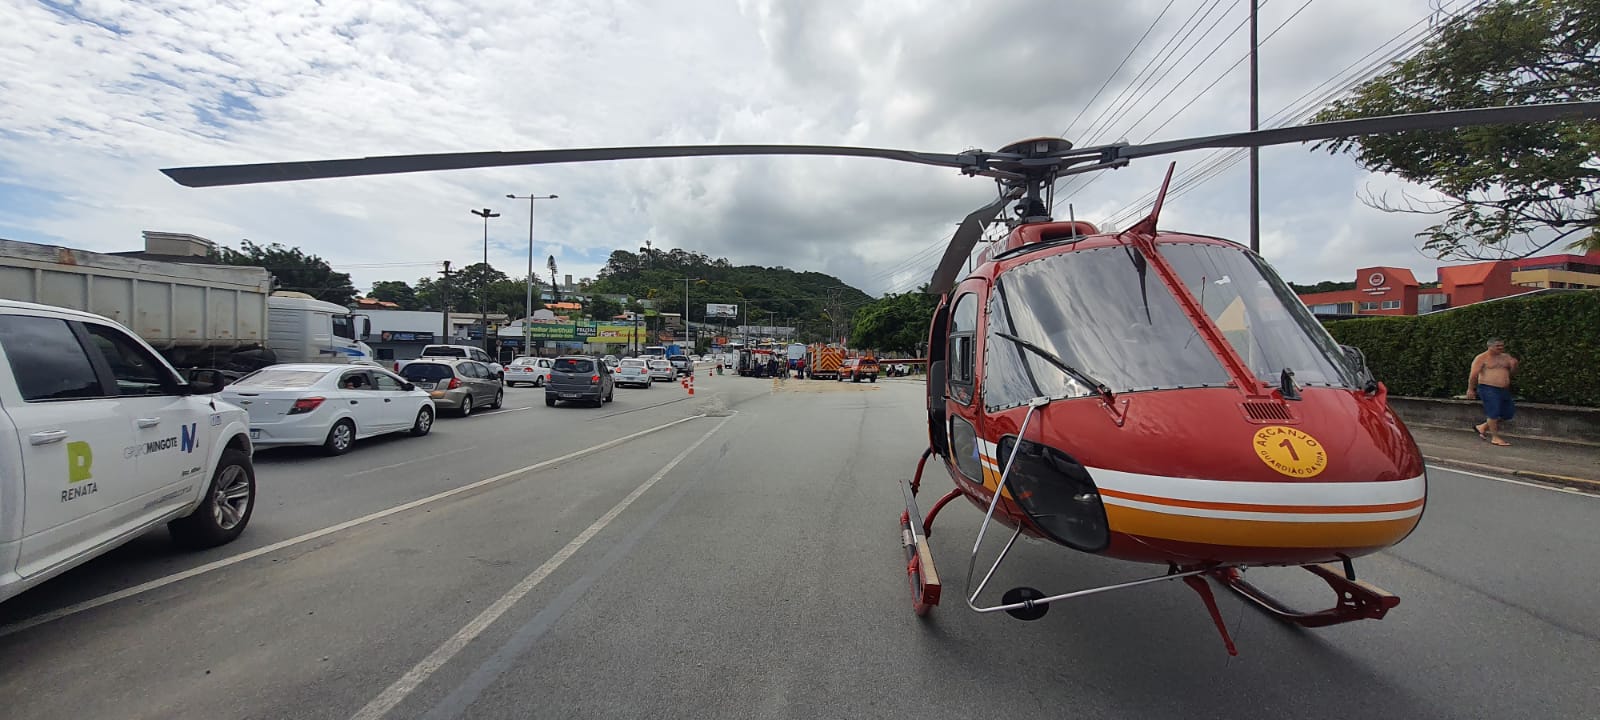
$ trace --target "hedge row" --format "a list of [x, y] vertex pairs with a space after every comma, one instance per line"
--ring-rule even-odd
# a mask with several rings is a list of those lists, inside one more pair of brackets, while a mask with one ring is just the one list
[[1327, 322], [1326, 326], [1339, 343], [1361, 348], [1377, 378], [1396, 396], [1451, 397], [1465, 393], [1472, 358], [1484, 349], [1487, 338], [1498, 337], [1506, 342], [1507, 351], [1520, 361], [1513, 388], [1517, 398], [1531, 402], [1600, 407], [1600, 289], [1481, 303], [1425, 316], [1372, 318]]

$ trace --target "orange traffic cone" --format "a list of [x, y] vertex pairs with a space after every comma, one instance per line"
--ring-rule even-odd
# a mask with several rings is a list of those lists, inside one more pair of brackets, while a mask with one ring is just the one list
[[695, 396], [694, 379], [695, 375], [691, 374], [688, 379], [688, 396]]

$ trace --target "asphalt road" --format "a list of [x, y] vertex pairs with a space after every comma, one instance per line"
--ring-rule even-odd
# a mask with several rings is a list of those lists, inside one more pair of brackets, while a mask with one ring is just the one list
[[[1404, 598], [1387, 619], [1313, 631], [1290, 628], [1218, 594], [1241, 654], [1230, 659], [1191, 590], [1174, 583], [1084, 598], [1031, 623], [967, 611], [960, 599], [965, 560], [982, 515], [964, 504], [942, 514], [931, 541], [948, 586], [943, 604], [924, 620], [910, 614], [896, 519], [902, 502], [895, 481], [911, 471], [924, 438], [918, 386], [701, 377], [691, 400], [676, 385], [619, 392], [604, 409], [543, 407], [541, 391], [514, 389], [504, 413], [441, 421], [429, 438], [368, 441], [340, 459], [280, 450], [259, 456], [260, 506], [241, 541], [200, 555], [173, 551], [159, 532], [0, 606], [0, 709], [14, 718], [1035, 717], [1167, 718], [1225, 717], [1600, 718], [1600, 498], [1441, 470], [1432, 472], [1427, 516], [1406, 543], [1357, 564], [1360, 575]], [[1025, 584], [1052, 591], [1135, 579], [1151, 570], [1025, 543], [996, 577], [996, 588]], [[1251, 579], [1298, 597], [1297, 570], [1257, 571]], [[933, 474], [927, 486], [940, 493], [949, 481]]]

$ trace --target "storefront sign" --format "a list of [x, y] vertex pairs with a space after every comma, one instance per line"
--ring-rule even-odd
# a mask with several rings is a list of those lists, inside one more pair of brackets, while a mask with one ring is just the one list
[[407, 342], [430, 343], [434, 342], [434, 333], [430, 332], [398, 331], [384, 331], [380, 333], [380, 342]]

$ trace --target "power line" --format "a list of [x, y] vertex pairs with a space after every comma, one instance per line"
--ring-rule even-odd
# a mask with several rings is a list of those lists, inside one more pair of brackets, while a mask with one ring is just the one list
[[[1281, 109], [1269, 119], [1284, 117], [1283, 121], [1270, 126], [1280, 127], [1299, 122], [1309, 117], [1328, 102], [1340, 96], [1376, 75], [1391, 62], [1408, 55], [1440, 33], [1449, 25], [1462, 20], [1485, 3], [1479, 3], [1461, 9], [1443, 24], [1435, 25], [1426, 18], [1410, 26], [1317, 86], [1321, 88], [1335, 81], [1369, 57], [1408, 35], [1418, 26], [1428, 23], [1430, 27], [1415, 35], [1400, 47], [1369, 63], [1339, 86], [1304, 103], [1300, 102], [1316, 90], [1309, 91]], [[1248, 149], [1216, 150], [1170, 189], [1167, 198], [1169, 202], [1228, 170], [1248, 155]], [[1109, 217], [1106, 224], [1111, 225], [1137, 217], [1152, 200], [1156, 191], [1148, 191], [1138, 200]]]
[[[1290, 102], [1267, 119], [1262, 127], [1278, 127], [1298, 122], [1311, 115], [1322, 105], [1368, 79], [1389, 62], [1410, 52], [1428, 39], [1432, 33], [1425, 31], [1405, 40], [1415, 30], [1425, 23], [1425, 19], [1412, 24]], [[1180, 176], [1168, 196], [1169, 200], [1181, 196], [1179, 190], [1191, 187], [1198, 177], [1203, 182], [1230, 168], [1248, 153], [1247, 149], [1215, 150]], [[1246, 53], [1139, 142], [1145, 142], [1212, 89], [1235, 68], [1249, 57]], [[1133, 205], [1125, 207], [1106, 219], [1108, 225], [1115, 224], [1152, 201], [1156, 191], [1145, 192]], [[1268, 34], [1265, 39], [1273, 37], [1308, 6], [1311, 0], [1304, 4]], [[1081, 193], [1097, 180], [1097, 176], [1069, 192], [1056, 194], [1062, 199]], [[1402, 40], [1402, 46], [1369, 63], [1369, 59], [1397, 42]], [[1352, 70], [1360, 67], [1359, 71], [1331, 90], [1317, 95], [1318, 91], [1340, 81]], [[1301, 102], [1314, 95], [1310, 102]], [[1282, 122], [1274, 123], [1277, 118], [1283, 118]]]
[[[1246, 54], [1223, 71], [1219, 76], [1148, 134], [1139, 140], [1140, 144], [1146, 142], [1174, 119], [1181, 115], [1185, 110], [1211, 90], [1223, 79], [1250, 56]], [[1230, 39], [1249, 21], [1247, 17], [1215, 48], [1187, 75], [1174, 86], [1179, 86], [1203, 66]], [[1314, 0], [1307, 0], [1286, 19], [1259, 41], [1258, 46], [1264, 44], [1309, 6]]]
[[1170, 0], [1131, 48], [1090, 99], [1078, 113], [1059, 136], [1065, 138], [1083, 115], [1094, 103], [1109, 84], [1113, 80], [1150, 34], [1174, 3], [1176, 0]]
[[[1132, 87], [1139, 82], [1152, 67], [1156, 65], [1158, 61], [1164, 62], [1163, 52], [1158, 51], [1139, 71], [1129, 85], [1125, 85], [1106, 107], [1102, 109], [1091, 123], [1088, 130], [1083, 133], [1086, 137], [1094, 135], [1094, 129], [1100, 125], [1103, 118], [1110, 112], [1118, 108]], [[1175, 33], [1183, 36], [1175, 42], [1182, 43], [1193, 30], [1190, 25], [1201, 12], [1202, 7], [1197, 7]], [[1222, 0], [1212, 0], [1211, 6], [1206, 6], [1206, 12], [1209, 16], [1210, 9], [1215, 7]], [[1168, 55], [1176, 49], [1176, 43], [1164, 54]]]
[[[1217, 17], [1201, 36], [1196, 36], [1196, 40], [1141, 93], [1136, 96], [1123, 110], [1108, 121], [1107, 128], [1119, 121], [1147, 98], [1160, 84], [1193, 50], [1199, 46], [1204, 37], [1211, 34], [1213, 29], [1227, 16], [1226, 12]], [[1181, 80], [1173, 86], [1172, 90], [1176, 90], [1185, 81], [1203, 66], [1227, 40], [1232, 38], [1249, 20], [1247, 15], [1222, 41]], [[1231, 11], [1239, 5], [1239, 0], [1235, 1], [1227, 10]]]

